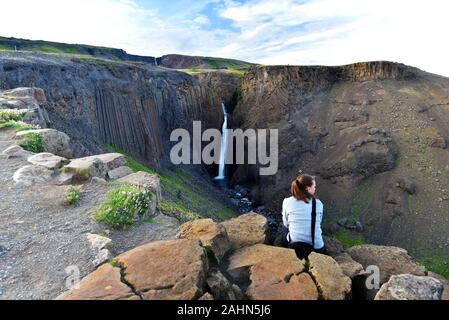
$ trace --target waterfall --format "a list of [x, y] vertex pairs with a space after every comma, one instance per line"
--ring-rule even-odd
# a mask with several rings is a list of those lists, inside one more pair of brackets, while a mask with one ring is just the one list
[[154, 62], [155, 66], [158, 66], [157, 62], [157, 58], [155, 56], [154, 58]]
[[225, 179], [225, 163], [227, 152], [227, 146], [228, 136], [227, 132], [228, 128], [228, 113], [226, 112], [226, 108], [224, 103], [222, 102], [221, 104], [224, 115], [224, 120], [222, 128], [222, 134], [221, 141], [220, 154], [219, 165], [218, 176], [215, 177], [216, 180], [221, 180]]

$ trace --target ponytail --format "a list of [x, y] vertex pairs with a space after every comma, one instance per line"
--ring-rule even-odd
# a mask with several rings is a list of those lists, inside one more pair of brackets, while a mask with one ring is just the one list
[[292, 181], [291, 186], [291, 192], [292, 196], [298, 200], [301, 200], [307, 203], [313, 196], [307, 191], [307, 188], [312, 186], [315, 179], [313, 176], [308, 175], [304, 174], [299, 176], [294, 180]]

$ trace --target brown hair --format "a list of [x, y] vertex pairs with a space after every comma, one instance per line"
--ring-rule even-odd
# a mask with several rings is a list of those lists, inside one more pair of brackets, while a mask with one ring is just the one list
[[307, 203], [308, 203], [309, 198], [310, 200], [313, 196], [305, 189], [312, 186], [314, 181], [315, 181], [315, 177], [305, 174], [299, 176], [294, 180], [292, 181], [291, 186], [291, 192], [292, 196], [298, 200], [301, 200]]

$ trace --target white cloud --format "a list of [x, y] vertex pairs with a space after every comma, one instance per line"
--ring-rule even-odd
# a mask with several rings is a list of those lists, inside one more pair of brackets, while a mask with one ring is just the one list
[[210, 23], [209, 18], [208, 20], [207, 16], [203, 15], [198, 15], [193, 21], [198, 24], [201, 25], [205, 25]]
[[120, 48], [130, 53], [144, 55], [161, 55], [171, 53], [196, 54], [202, 54], [206, 48], [218, 48], [222, 46], [228, 35], [226, 31], [220, 30], [206, 31], [200, 29], [198, 23], [205, 24], [207, 17], [198, 15], [195, 21], [187, 17], [177, 16], [178, 20], [160, 16], [157, 9], [145, 9], [131, 0], [81, 0], [73, 1], [43, 0], [39, 1], [23, 0], [1, 1], [0, 8], [2, 15], [0, 22], [0, 32], [2, 36], [69, 43], [87, 44]]
[[[274, 1], [262, 0], [251, 0], [242, 3], [230, 0], [204, 0], [191, 2], [181, 1], [184, 9], [165, 16], [156, 8], [144, 8], [132, 0], [79, 0], [75, 1], [47, 0], [3, 0], [0, 4], [2, 15], [0, 22], [0, 35], [72, 43], [79, 43], [120, 48], [134, 54], [159, 56], [170, 53], [227, 57], [268, 64], [315, 64], [336, 65], [371, 60], [389, 60], [401, 62], [421, 68], [427, 71], [449, 76], [449, 44], [444, 37], [449, 29], [448, 6], [444, 0], [393, 0], [311, 0], [307, 1], [281, 0]], [[213, 29], [214, 21], [200, 10], [211, 3], [216, 5], [222, 18], [230, 20], [235, 29]]]
[[235, 26], [241, 29], [241, 35], [225, 47], [225, 52], [231, 55], [233, 50], [239, 58], [266, 64], [316, 64], [335, 65], [372, 60], [388, 60], [401, 62], [421, 68], [427, 71], [449, 76], [449, 64], [446, 59], [449, 54], [449, 44], [442, 37], [449, 28], [449, 20], [445, 17], [448, 11], [447, 1], [435, 0], [420, 1], [410, 0], [397, 0], [393, 1], [379, 0], [313, 0], [305, 3], [289, 0], [276, 0], [276, 6], [270, 6], [271, 1], [258, 0], [244, 3], [228, 1], [227, 6], [221, 11], [222, 16], [232, 20]]

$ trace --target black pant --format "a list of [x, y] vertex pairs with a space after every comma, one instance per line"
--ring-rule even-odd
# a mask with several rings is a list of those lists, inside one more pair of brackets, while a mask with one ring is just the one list
[[327, 252], [325, 247], [323, 246], [322, 248], [318, 249], [314, 249], [310, 244], [302, 242], [291, 242], [288, 244], [288, 248], [293, 249], [295, 250], [296, 254], [299, 259], [303, 259], [307, 257], [311, 252], [314, 252], [322, 254], [326, 254]]

